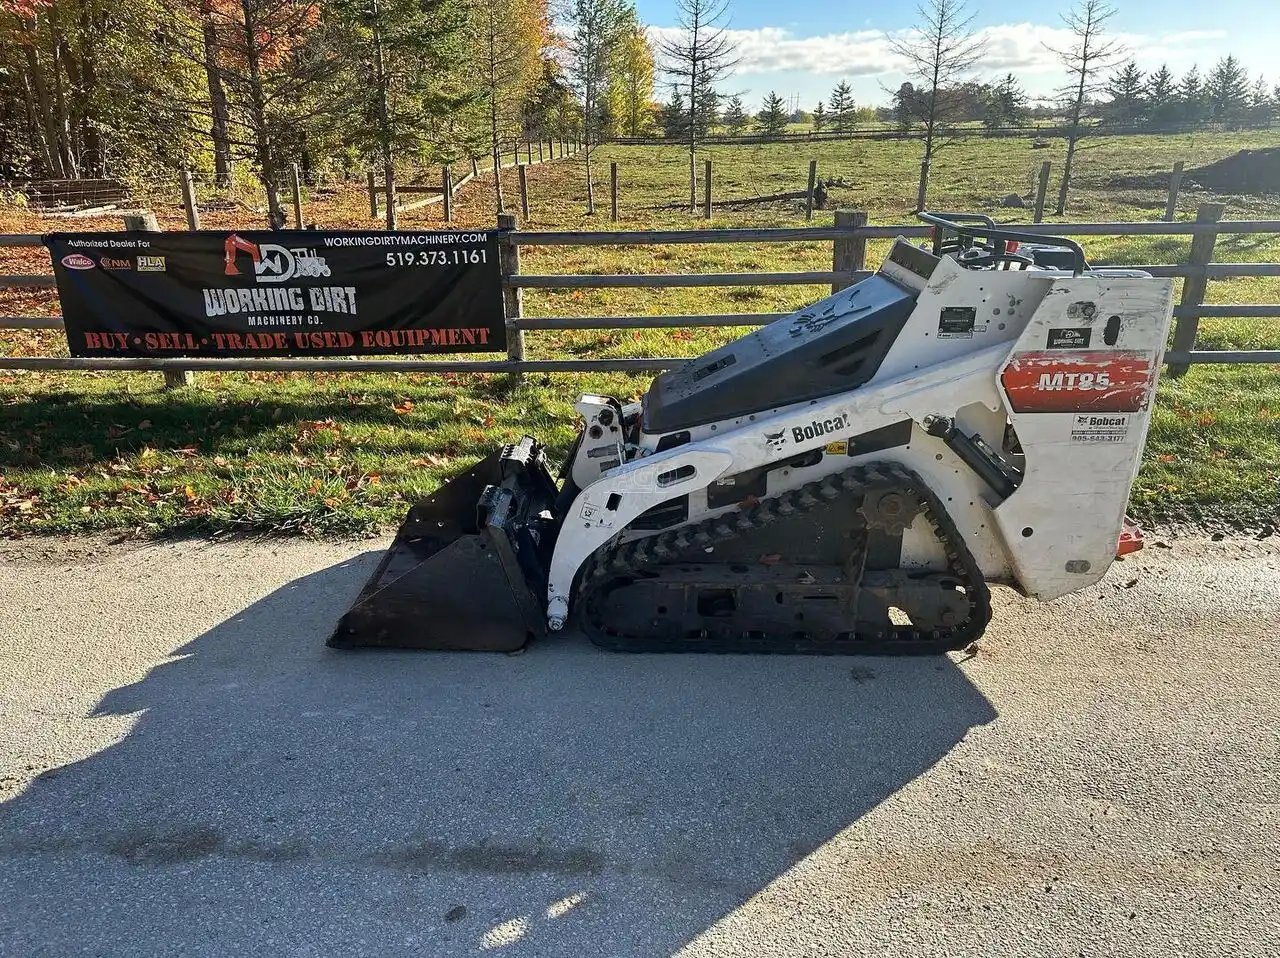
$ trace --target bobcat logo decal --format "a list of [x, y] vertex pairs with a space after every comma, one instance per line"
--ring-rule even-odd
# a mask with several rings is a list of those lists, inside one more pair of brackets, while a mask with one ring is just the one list
[[774, 450], [780, 450], [785, 446], [786, 440], [785, 429], [774, 433], [765, 433], [764, 437], [767, 447]]

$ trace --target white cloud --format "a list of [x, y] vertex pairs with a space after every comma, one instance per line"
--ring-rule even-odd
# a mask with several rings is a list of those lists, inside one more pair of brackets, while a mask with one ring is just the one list
[[[889, 35], [882, 31], [868, 30], [800, 37], [781, 27], [764, 27], [755, 29], [727, 31], [736, 48], [738, 59], [734, 72], [741, 74], [801, 73], [833, 77], [884, 77], [903, 73], [904, 63], [892, 50]], [[1026, 23], [994, 25], [979, 31], [986, 42], [986, 52], [974, 72], [980, 74], [1014, 71], [1023, 74], [1056, 73], [1062, 69], [1052, 49], [1068, 47], [1073, 39], [1066, 27]], [[1140, 63], [1179, 62], [1193, 58], [1198, 49], [1228, 36], [1224, 30], [1198, 30], [1159, 35], [1125, 34], [1114, 35]], [[676, 27], [649, 27], [649, 32], [657, 47], [664, 40], [680, 35]]]

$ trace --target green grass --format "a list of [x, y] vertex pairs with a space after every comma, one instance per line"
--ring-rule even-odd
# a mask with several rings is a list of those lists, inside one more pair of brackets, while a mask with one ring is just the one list
[[[562, 451], [575, 433], [574, 401], [583, 390], [636, 398], [649, 378], [619, 374], [538, 376], [521, 385], [483, 375], [200, 374], [197, 388], [165, 393], [156, 374], [0, 374], [0, 535], [109, 531], [144, 534], [262, 532], [345, 534], [368, 532], [398, 521], [406, 506], [491, 449], [528, 431]], [[1280, 368], [1207, 366], [1161, 385], [1143, 470], [1133, 493], [1133, 511], [1143, 519], [1276, 524], [1280, 479]], [[716, 196], [731, 199], [802, 187], [813, 156], [823, 177], [844, 180], [831, 190], [831, 207], [867, 209], [874, 223], [909, 222], [918, 153], [915, 143], [850, 141], [818, 144], [712, 147]], [[587, 216], [582, 158], [530, 169], [533, 229], [608, 229], [608, 163], [619, 162], [621, 228], [694, 228], [708, 224], [686, 210], [658, 208], [687, 196], [687, 155], [671, 147], [601, 147], [594, 156], [599, 213]], [[1099, 138], [1083, 150], [1068, 219], [1149, 220], [1159, 217], [1166, 195], [1159, 176], [1180, 158], [1190, 169], [1242, 149], [1280, 143], [1280, 133]], [[787, 271], [830, 268], [830, 244], [523, 249], [522, 271], [554, 273]], [[824, 288], [754, 286], [734, 289], [526, 290], [526, 315], [627, 315], [791, 310], [824, 295]], [[1033, 151], [1028, 140], [965, 140], [943, 151], [934, 167], [933, 207], [987, 211], [1010, 220], [1026, 215], [997, 206], [1007, 192], [1029, 194], [1035, 170], [1044, 158], [1059, 166], [1064, 145]], [[528, 335], [532, 357], [695, 355], [741, 334], [739, 329], [554, 332]], [[1172, 262], [1186, 255], [1185, 238], [1096, 238], [1085, 245], [1094, 259], [1129, 263]], [[1280, 348], [1280, 321], [1205, 320], [1198, 340], [1201, 348]], [[308, 201], [308, 218], [329, 225], [370, 226], [363, 194], [357, 190]], [[798, 203], [717, 210], [712, 227], [804, 225]], [[1280, 197], [1215, 197], [1188, 185], [1181, 206], [1184, 218], [1204, 199], [1225, 202], [1228, 218], [1280, 218]], [[1280, 279], [1241, 279], [1210, 284], [1211, 302], [1280, 302]], [[1223, 237], [1215, 260], [1277, 261], [1280, 237]], [[60, 334], [0, 333], [0, 351], [36, 355], [64, 353]], [[457, 214], [462, 226], [492, 222], [492, 195], [481, 185], [460, 193]], [[0, 294], [0, 313], [56, 311], [56, 304], [43, 293]], [[0, 272], [40, 271], [33, 253], [0, 252]], [[248, 214], [231, 211], [205, 217], [209, 226], [253, 225]], [[38, 231], [51, 224], [13, 215], [0, 224], [9, 231]], [[438, 208], [408, 215], [405, 225], [435, 225]], [[157, 208], [162, 223], [178, 225], [182, 211], [176, 205]], [[877, 263], [887, 244], [872, 243], [869, 260]], [[831, 223], [831, 212], [818, 212], [814, 224]]]

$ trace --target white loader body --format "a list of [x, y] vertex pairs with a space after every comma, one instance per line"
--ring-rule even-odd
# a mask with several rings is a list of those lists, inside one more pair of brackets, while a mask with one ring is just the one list
[[[769, 497], [866, 460], [901, 462], [920, 475], [941, 498], [988, 581], [1005, 583], [1045, 601], [1096, 583], [1114, 559], [1131, 484], [1140, 463], [1172, 311], [1172, 281], [1129, 270], [1096, 270], [1080, 276], [1059, 270], [969, 269], [948, 256], [931, 263], [901, 239], [879, 275], [917, 294], [914, 308], [870, 381], [847, 392], [690, 427], [689, 442], [658, 452], [663, 436], [642, 431], [634, 449], [626, 450], [618, 416], [594, 417], [612, 405], [602, 397], [584, 397], [578, 411], [603, 435], [582, 441], [571, 469], [581, 491], [566, 512], [551, 562], [547, 586], [548, 622], [553, 629], [562, 626], [569, 612], [575, 575], [590, 555], [644, 513], [677, 495], [688, 495], [690, 523], [737, 505], [708, 506], [708, 491], [729, 477], [815, 449], [826, 453], [813, 465], [785, 467], [769, 473]], [[1002, 453], [1023, 475], [1015, 490], [1003, 499], [942, 440], [925, 432], [928, 419], [950, 417], [960, 430]], [[921, 568], [941, 566], [940, 546], [918, 521], [903, 537], [902, 566]], [[838, 317], [858, 308], [857, 284], [782, 322], [805, 322], [817, 311]], [[907, 442], [856, 454], [856, 439], [910, 420]], [[1013, 452], [1006, 442], [1007, 429], [1018, 440]], [[623, 422], [638, 409], [623, 407]]]

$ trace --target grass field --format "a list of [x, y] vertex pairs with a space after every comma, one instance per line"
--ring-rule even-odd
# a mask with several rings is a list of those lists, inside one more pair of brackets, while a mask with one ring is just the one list
[[[617, 374], [537, 376], [520, 385], [484, 375], [200, 374], [197, 388], [165, 393], [158, 374], [0, 373], [0, 535], [111, 530], [129, 534], [257, 532], [362, 533], [396, 522], [409, 503], [497, 444], [529, 431], [562, 450], [574, 434], [573, 402], [580, 390], [638, 397], [649, 377]], [[1133, 511], [1144, 519], [1273, 526], [1280, 518], [1280, 368], [1207, 366], [1162, 383], [1145, 464], [1134, 494]], [[869, 211], [873, 223], [909, 222], [915, 187], [917, 146], [906, 141], [712, 147], [716, 198], [738, 198], [802, 188], [812, 157], [824, 179], [837, 179], [829, 206]], [[669, 147], [599, 147], [594, 156], [599, 213], [586, 216], [583, 156], [530, 169], [531, 228], [607, 229], [608, 162], [620, 163], [620, 228], [694, 228], [707, 224], [686, 210], [664, 208], [686, 196], [687, 155]], [[1245, 148], [1280, 145], [1280, 133], [1105, 138], [1091, 141], [1080, 157], [1069, 220], [1152, 220], [1164, 209], [1167, 170], [1180, 158], [1191, 169]], [[829, 243], [784, 245], [524, 249], [522, 269], [537, 273], [681, 272], [828, 269]], [[735, 289], [525, 291], [528, 316], [788, 311], [824, 295], [821, 287], [748, 287]], [[1007, 192], [1029, 194], [1035, 170], [1045, 158], [1054, 164], [1054, 189], [1065, 144], [1034, 151], [1027, 140], [974, 140], [952, 145], [936, 161], [930, 203], [937, 209], [985, 211], [1010, 220], [1024, 215], [998, 206]], [[536, 333], [528, 335], [530, 357], [695, 355], [738, 334], [724, 329]], [[1117, 262], [1173, 262], [1186, 255], [1185, 238], [1098, 238], [1085, 244], [1093, 259]], [[1207, 319], [1201, 324], [1201, 348], [1280, 348], [1280, 321]], [[373, 227], [361, 187], [306, 198], [306, 219], [328, 226]], [[1180, 207], [1184, 219], [1205, 199], [1225, 202], [1228, 218], [1280, 218], [1280, 196], [1211, 196], [1187, 184]], [[798, 203], [718, 209], [711, 226], [804, 225]], [[1210, 284], [1211, 302], [1280, 302], [1280, 279], [1240, 279]], [[118, 220], [49, 220], [11, 208], [0, 212], [0, 231], [22, 232], [119, 227]], [[1217, 261], [1277, 261], [1280, 237], [1240, 237], [1221, 240]], [[49, 356], [65, 352], [60, 333], [0, 332], [0, 353]], [[492, 186], [483, 181], [464, 188], [454, 209], [460, 226], [493, 223]], [[57, 303], [45, 292], [0, 291], [0, 314], [55, 313]], [[0, 250], [0, 272], [48, 272], [44, 250]], [[207, 228], [257, 226], [261, 218], [245, 208], [206, 213]], [[164, 226], [182, 228], [175, 187], [171, 201], [152, 204]], [[403, 226], [438, 226], [437, 206], [404, 215]], [[877, 263], [885, 244], [871, 244], [870, 260]], [[815, 224], [831, 223], [830, 211], [815, 214]], [[516, 195], [512, 171], [506, 195]]]

